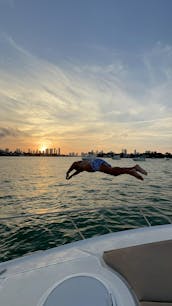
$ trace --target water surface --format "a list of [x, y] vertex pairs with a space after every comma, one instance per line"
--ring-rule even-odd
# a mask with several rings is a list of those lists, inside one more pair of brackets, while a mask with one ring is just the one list
[[[147, 170], [149, 174], [142, 183], [131, 176], [125, 175], [115, 177], [109, 176], [98, 172], [94, 173], [82, 173], [68, 181], [65, 178], [65, 173], [71, 164], [77, 158], [51, 157], [0, 157], [1, 180], [0, 189], [0, 236], [1, 246], [0, 261], [8, 260], [33, 251], [46, 249], [73, 241], [111, 232], [145, 226], [172, 223], [172, 160], [147, 159], [145, 162], [140, 162], [140, 165]], [[106, 160], [114, 166], [133, 166], [135, 162], [131, 159], [114, 160], [108, 159]]]

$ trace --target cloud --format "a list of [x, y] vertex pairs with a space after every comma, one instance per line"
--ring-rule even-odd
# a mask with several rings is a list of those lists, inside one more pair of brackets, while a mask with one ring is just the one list
[[87, 146], [100, 146], [113, 149], [113, 143], [118, 142], [119, 146], [125, 145], [126, 139], [130, 145], [137, 145], [138, 139], [142, 139], [142, 148], [154, 137], [156, 143], [164, 145], [164, 134], [170, 143], [171, 139], [171, 123], [170, 114], [171, 110], [172, 82], [172, 49], [169, 45], [165, 47], [158, 44], [155, 48], [148, 52], [138, 56], [136, 66], [131, 65], [130, 61], [126, 64], [120, 55], [113, 55], [108, 64], [97, 62], [93, 64], [82, 63], [75, 60], [61, 63], [54, 64], [35, 56], [20, 46], [11, 37], [1, 37], [0, 42], [4, 51], [0, 58], [0, 105], [1, 109], [0, 118], [2, 129], [1, 135], [3, 139], [19, 129], [34, 141], [47, 138], [53, 142], [65, 144], [69, 143], [77, 148]]
[[0, 127], [0, 139], [7, 137], [17, 137], [24, 134], [22, 133], [24, 132], [22, 132], [17, 129], [6, 128]]

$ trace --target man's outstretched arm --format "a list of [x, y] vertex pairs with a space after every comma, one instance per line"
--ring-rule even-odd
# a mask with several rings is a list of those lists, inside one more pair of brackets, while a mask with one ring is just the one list
[[66, 173], [66, 179], [70, 178], [69, 177], [69, 173], [74, 170], [75, 170], [75, 167], [76, 163], [74, 162], [71, 166]]

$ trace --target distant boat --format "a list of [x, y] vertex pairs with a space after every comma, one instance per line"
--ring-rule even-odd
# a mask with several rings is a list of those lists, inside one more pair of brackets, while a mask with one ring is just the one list
[[120, 155], [115, 155], [111, 157], [113, 158], [111, 159], [116, 160], [120, 160], [121, 159]]
[[134, 157], [133, 160], [136, 161], [145, 161], [147, 159], [143, 156], [137, 156], [139, 157]]

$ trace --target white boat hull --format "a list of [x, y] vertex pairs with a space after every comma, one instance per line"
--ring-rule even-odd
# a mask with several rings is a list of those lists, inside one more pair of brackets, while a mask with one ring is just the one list
[[[106, 289], [109, 294], [107, 305], [104, 301], [96, 303], [96, 301], [93, 302], [94, 306], [114, 305], [132, 306], [137, 305], [136, 297], [121, 276], [107, 266], [103, 260], [103, 253], [108, 250], [124, 248], [134, 246], [172, 239], [172, 225], [166, 225], [164, 226], [157, 226], [125, 231], [109, 234], [80, 241], [45, 251], [39, 252], [0, 264], [0, 305], [5, 306], [46, 306], [65, 305], [78, 306], [79, 304], [73, 304], [71, 297], [72, 295], [70, 282], [74, 280], [73, 284], [77, 285], [78, 277], [87, 277], [86, 282], [90, 279], [95, 280], [95, 291], [99, 287], [99, 283]], [[50, 295], [56, 293], [56, 287], [58, 290], [56, 298], [58, 299], [59, 286], [63, 287], [64, 284], [67, 292], [69, 304], [64, 304], [62, 299], [57, 301], [54, 296], [54, 303]], [[80, 304], [81, 306], [92, 306], [91, 302], [86, 300], [86, 296], [82, 289], [80, 293], [80, 282], [78, 282], [78, 294], [77, 301], [81, 301], [84, 295], [84, 303]]]

